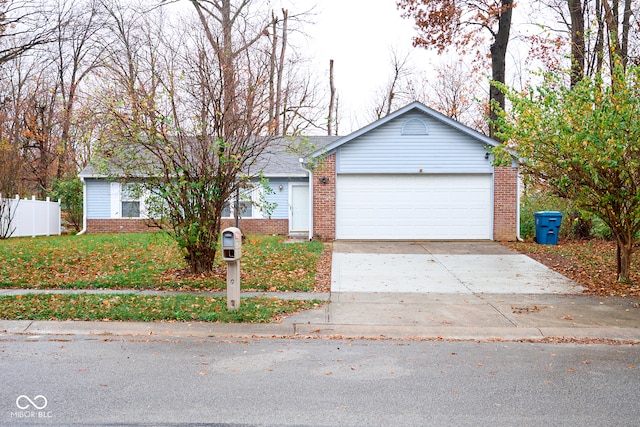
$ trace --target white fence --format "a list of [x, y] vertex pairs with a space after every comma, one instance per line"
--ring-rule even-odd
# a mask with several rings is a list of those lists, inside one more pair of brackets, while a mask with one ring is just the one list
[[3, 199], [0, 194], [0, 237], [12, 237], [48, 235], [61, 235], [61, 216], [60, 201], [55, 202], [51, 202], [49, 198], [44, 201], [36, 200], [34, 195], [31, 199], [20, 199], [18, 195], [13, 199]]

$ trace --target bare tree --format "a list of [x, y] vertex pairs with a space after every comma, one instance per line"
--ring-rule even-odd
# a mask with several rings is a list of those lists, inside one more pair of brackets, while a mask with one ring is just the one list
[[450, 60], [435, 67], [435, 73], [426, 77], [426, 88], [422, 89], [422, 94], [418, 99], [423, 99], [426, 104], [445, 115], [478, 131], [487, 134], [488, 130], [486, 119], [486, 114], [488, 110], [488, 105], [479, 100], [487, 97], [478, 95], [482, 93], [482, 78], [476, 74], [460, 60]]
[[[592, 76], [601, 73], [608, 59], [609, 67], [613, 68], [612, 61], [614, 56], [618, 56], [624, 64], [637, 62], [640, 57], [640, 41], [638, 37], [640, 22], [631, 18], [638, 7], [638, 3], [631, 0], [598, 0], [578, 1], [547, 0], [539, 3], [542, 5], [541, 13], [532, 14], [532, 22], [547, 33], [542, 36], [531, 36], [538, 53], [545, 55], [555, 54], [559, 58], [566, 56], [570, 58], [571, 76], [571, 83], [573, 87], [585, 76]], [[556, 60], [551, 69], [564, 66], [560, 60]], [[544, 22], [537, 18], [544, 15]], [[555, 45], [550, 50], [550, 41]], [[568, 51], [561, 49], [568, 46]], [[549, 37], [553, 33], [556, 37]]]
[[272, 138], [269, 134], [269, 39], [267, 35], [272, 22], [269, 15], [252, 14], [249, 1], [233, 2], [224, 1], [192, 1], [202, 31], [194, 31], [192, 22], [187, 29], [167, 29], [167, 20], [161, 16], [162, 10], [146, 13], [144, 23], [126, 18], [130, 14], [138, 16], [135, 12], [116, 6], [110, 8], [115, 37], [109, 62], [114, 78], [102, 101], [103, 111], [107, 119], [101, 146], [102, 155], [108, 158], [111, 169], [116, 168], [131, 180], [143, 176], [149, 178], [139, 181], [141, 187], [152, 195], [151, 212], [166, 222], [161, 223], [185, 251], [185, 258], [193, 272], [199, 273], [213, 270], [222, 210], [236, 192], [243, 192], [254, 184], [260, 173], [257, 163]]
[[[68, 179], [77, 173], [75, 142], [83, 139], [81, 134], [86, 128], [75, 114], [81, 82], [91, 71], [95, 63], [96, 49], [92, 47], [99, 27], [94, 20], [96, 10], [93, 0], [61, 0], [45, 2], [20, 2], [20, 9], [14, 9], [14, 13], [25, 17], [16, 28], [22, 28], [28, 23], [35, 25], [34, 20], [42, 13], [47, 12], [47, 21], [39, 23], [50, 25], [53, 30], [47, 32], [47, 43], [38, 43], [0, 64], [1, 81], [0, 96], [3, 100], [3, 116], [0, 124], [3, 152], [18, 154], [9, 165], [4, 188], [12, 188], [16, 191], [32, 193], [44, 197], [51, 188], [52, 183], [63, 178]], [[17, 29], [10, 38], [15, 45], [25, 46], [36, 36], [21, 34]], [[37, 13], [33, 9], [37, 6], [42, 6]], [[92, 120], [92, 113], [83, 117]], [[45, 34], [43, 30], [35, 34]], [[16, 8], [19, 3], [12, 2]]]
[[48, 20], [50, 10], [47, 1], [23, 0], [0, 0], [0, 64], [14, 59], [35, 47], [45, 45], [53, 40], [55, 27], [51, 26]]
[[81, 139], [80, 134], [86, 128], [77, 122], [76, 111], [81, 83], [99, 65], [101, 50], [98, 41], [99, 34], [103, 29], [104, 24], [102, 18], [98, 0], [74, 1], [63, 1], [58, 1], [56, 13], [57, 29], [54, 52], [53, 56], [59, 82], [60, 94], [60, 138], [58, 150], [59, 160], [55, 178], [61, 179], [71, 175], [75, 176], [78, 170], [78, 163], [76, 157], [76, 142]]
[[374, 103], [371, 120], [377, 120], [391, 113], [395, 108], [408, 102], [413, 101], [411, 88], [412, 78], [415, 74], [415, 70], [410, 61], [410, 53], [401, 54], [394, 48], [390, 48], [390, 63], [392, 71], [391, 75], [386, 85], [379, 90], [376, 97], [377, 99]]
[[16, 114], [20, 101], [22, 89], [25, 80], [20, 69], [14, 70], [0, 64], [0, 166], [0, 194], [15, 194], [22, 191], [22, 162], [19, 144], [20, 124]]
[[33, 190], [40, 198], [45, 198], [55, 176], [59, 161], [59, 137], [57, 117], [57, 97], [59, 93], [58, 83], [47, 74], [49, 70], [47, 68], [40, 70], [30, 86], [23, 101], [20, 119], [21, 123], [21, 133], [19, 137], [20, 145], [25, 171], [25, 180], [30, 183]]

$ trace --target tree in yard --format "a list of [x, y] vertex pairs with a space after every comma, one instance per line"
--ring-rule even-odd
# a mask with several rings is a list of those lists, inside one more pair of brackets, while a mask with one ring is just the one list
[[150, 216], [163, 218], [161, 224], [184, 251], [185, 258], [192, 272], [201, 273], [213, 270], [223, 210], [234, 194], [247, 192], [261, 173], [257, 164], [273, 138], [269, 136], [273, 115], [269, 116], [271, 61], [268, 56], [273, 50], [267, 34], [271, 24], [269, 15], [249, 17], [249, 1], [193, 1], [198, 22], [168, 31], [167, 20], [162, 16], [149, 13], [143, 16], [135, 10], [112, 6], [109, 10], [114, 39], [107, 42], [110, 56], [108, 86], [103, 92], [102, 107], [106, 123], [100, 149], [103, 157], [129, 180], [140, 178], [138, 191], [150, 193]]
[[640, 67], [626, 68], [618, 61], [607, 81], [602, 76], [586, 77], [570, 88], [565, 84], [566, 76], [560, 73], [547, 75], [544, 84], [537, 88], [529, 87], [525, 93], [519, 93], [496, 82], [513, 106], [508, 113], [502, 113], [496, 123], [501, 137], [506, 141], [505, 147], [498, 147], [498, 155], [508, 148], [516, 151], [521, 160], [522, 172], [535, 181], [549, 188], [555, 195], [573, 200], [577, 207], [599, 218], [609, 227], [617, 245], [617, 279], [623, 282], [629, 282], [633, 250], [640, 231], [640, 123], [637, 119], [637, 113], [640, 109]]
[[373, 107], [370, 115], [372, 121], [378, 120], [394, 111], [396, 105], [403, 105], [416, 99], [413, 94], [411, 78], [415, 72], [410, 62], [410, 58], [408, 53], [404, 54], [399, 53], [395, 48], [391, 48], [390, 53], [390, 64], [392, 68], [392, 73], [386, 85], [376, 93]]
[[[491, 58], [491, 76], [494, 81], [505, 83], [507, 51], [511, 27], [512, 12], [515, 5], [513, 0], [464, 0], [460, 1], [446, 0], [397, 0], [398, 7], [404, 10], [403, 16], [414, 19], [419, 32], [418, 36], [414, 38], [414, 45], [429, 48], [435, 48], [440, 54], [451, 47], [458, 49], [464, 53], [473, 53], [473, 49], [478, 49], [478, 55], [481, 44], [485, 41], [480, 30], [486, 30], [490, 37], [490, 50], [482, 56]], [[496, 87], [491, 85], [489, 95], [491, 102], [504, 109], [505, 103], [504, 94]], [[496, 115], [495, 111], [492, 107], [489, 118], [495, 119]], [[492, 126], [489, 133], [495, 138]]]

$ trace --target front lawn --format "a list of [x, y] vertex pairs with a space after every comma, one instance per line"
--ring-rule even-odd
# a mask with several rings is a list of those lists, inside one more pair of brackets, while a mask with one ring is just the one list
[[[165, 233], [139, 233], [135, 234], [109, 234], [28, 238], [14, 238], [0, 241], [0, 287], [42, 289], [148, 289], [194, 291], [213, 291], [226, 289], [226, 263], [219, 259], [215, 271], [207, 275], [189, 275], [179, 248]], [[321, 242], [306, 242], [286, 243], [283, 236], [260, 236], [248, 235], [243, 245], [243, 257], [241, 261], [241, 287], [243, 291], [313, 291], [316, 286], [316, 270], [322, 258], [324, 246]]]

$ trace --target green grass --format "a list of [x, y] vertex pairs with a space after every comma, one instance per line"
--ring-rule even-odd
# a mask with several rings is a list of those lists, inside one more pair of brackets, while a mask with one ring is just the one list
[[[226, 264], [219, 258], [213, 274], [193, 276], [185, 273], [186, 266], [181, 251], [165, 233], [140, 233], [136, 234], [113, 234], [27, 238], [14, 238], [0, 241], [0, 287], [40, 289], [155, 289], [178, 290], [223, 290], [226, 286]], [[270, 291], [308, 291], [314, 289], [316, 266], [324, 246], [319, 242], [284, 243], [284, 238], [279, 236], [248, 236], [243, 246], [241, 286], [243, 290]]]
[[226, 307], [226, 298], [222, 297], [201, 296], [190, 294], [181, 295], [151, 296], [131, 294], [28, 294], [16, 296], [0, 296], [0, 318], [16, 320], [67, 320], [154, 321], [198, 321], [232, 323], [266, 323], [282, 315], [318, 306], [322, 302], [314, 300], [284, 300], [260, 297], [242, 298], [239, 309], [228, 311]]

